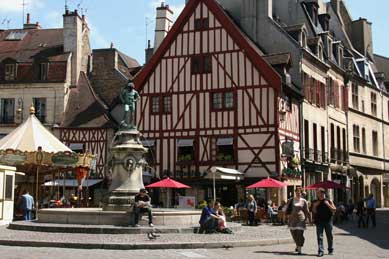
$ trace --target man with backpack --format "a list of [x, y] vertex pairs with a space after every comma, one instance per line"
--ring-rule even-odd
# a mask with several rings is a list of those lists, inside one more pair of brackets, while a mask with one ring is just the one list
[[326, 198], [326, 190], [320, 187], [317, 191], [317, 195], [318, 199], [313, 202], [312, 210], [314, 214], [314, 218], [316, 226], [316, 230], [319, 250], [318, 252], [318, 256], [321, 257], [324, 255], [323, 232], [325, 231], [327, 239], [328, 245], [328, 251], [331, 256], [333, 253], [333, 237], [332, 233], [333, 225], [333, 216], [336, 211], [336, 207], [331, 200]]

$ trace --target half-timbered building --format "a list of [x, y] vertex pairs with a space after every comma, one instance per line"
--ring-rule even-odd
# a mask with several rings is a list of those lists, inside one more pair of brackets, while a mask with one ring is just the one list
[[[213, 0], [193, 0], [188, 2], [185, 8], [147, 64], [135, 78], [135, 84], [141, 95], [137, 112], [138, 127], [144, 138], [144, 142], [153, 154], [151, 164], [159, 176], [169, 175], [188, 183], [195, 188], [187, 193], [201, 199], [210, 197], [211, 181], [205, 179], [209, 168], [216, 165], [236, 169], [244, 174], [244, 182], [218, 183], [218, 195], [227, 206], [236, 202], [238, 197], [243, 198], [244, 186], [265, 177], [282, 178], [282, 171], [293, 179], [293, 172], [298, 172], [298, 165], [290, 171], [282, 170], [290, 166], [295, 151], [299, 151], [299, 108], [295, 93], [291, 88], [287, 71], [291, 61], [288, 53], [273, 55], [265, 55], [242, 31], [219, 4]], [[289, 148], [289, 154], [281, 155], [282, 151], [281, 140], [293, 144]], [[169, 6], [160, 7], [170, 13]]]

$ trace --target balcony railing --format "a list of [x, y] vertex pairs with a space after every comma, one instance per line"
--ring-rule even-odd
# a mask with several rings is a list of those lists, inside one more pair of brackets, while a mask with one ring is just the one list
[[14, 116], [3, 116], [1, 117], [0, 118], [0, 124], [13, 124], [15, 123], [15, 119]]
[[321, 150], [317, 150], [309, 148], [310, 149], [304, 149], [304, 155], [306, 160], [314, 161], [320, 163], [327, 163], [328, 161], [328, 153], [326, 152], [322, 152]]
[[349, 158], [348, 153], [347, 151], [341, 149], [331, 148], [331, 162], [334, 163], [347, 163], [349, 162]]

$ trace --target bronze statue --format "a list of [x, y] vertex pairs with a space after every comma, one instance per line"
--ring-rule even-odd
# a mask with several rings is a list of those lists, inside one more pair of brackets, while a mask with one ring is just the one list
[[129, 80], [126, 86], [122, 88], [120, 96], [121, 102], [123, 103], [124, 107], [124, 114], [122, 122], [120, 124], [120, 128], [121, 130], [132, 129], [136, 129], [135, 115], [136, 109], [136, 102], [140, 99], [140, 95], [138, 93], [134, 88], [134, 83], [130, 80]]

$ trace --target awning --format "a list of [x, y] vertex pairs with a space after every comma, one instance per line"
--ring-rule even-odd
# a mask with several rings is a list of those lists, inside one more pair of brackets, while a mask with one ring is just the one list
[[180, 147], [192, 147], [193, 145], [194, 140], [192, 139], [179, 139], [181, 140], [177, 140], [177, 146]]
[[233, 145], [233, 139], [232, 137], [230, 138], [219, 138], [217, 139], [217, 143], [215, 143], [219, 146], [222, 146]]
[[[78, 183], [76, 179], [67, 179], [65, 180], [57, 179], [54, 181], [50, 181], [46, 182], [41, 186], [57, 186], [74, 187], [78, 187]], [[89, 187], [97, 184], [103, 181], [103, 179], [88, 179], [84, 181], [82, 186], [85, 187]]]
[[155, 146], [155, 140], [142, 140], [141, 142], [143, 146], [147, 147], [151, 147]]
[[215, 174], [215, 179], [220, 180], [243, 180], [244, 178], [244, 174], [234, 169], [219, 167], [211, 167], [208, 172], [206, 176], [203, 178], [208, 179], [213, 179]]

